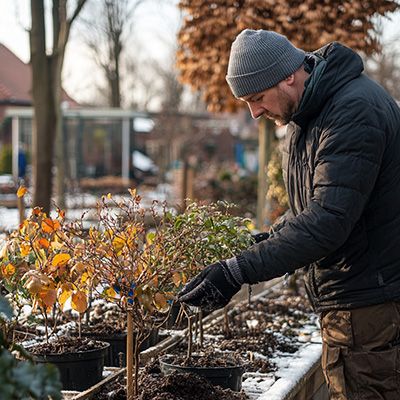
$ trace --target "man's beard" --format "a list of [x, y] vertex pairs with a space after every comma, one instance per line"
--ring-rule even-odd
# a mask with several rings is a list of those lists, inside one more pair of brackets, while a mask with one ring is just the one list
[[286, 125], [291, 121], [292, 117], [296, 110], [296, 105], [294, 101], [290, 97], [287, 93], [278, 87], [278, 96], [279, 94], [278, 100], [280, 108], [283, 110], [281, 115], [279, 115], [267, 112], [265, 114], [266, 118], [272, 119], [277, 126], [282, 126]]

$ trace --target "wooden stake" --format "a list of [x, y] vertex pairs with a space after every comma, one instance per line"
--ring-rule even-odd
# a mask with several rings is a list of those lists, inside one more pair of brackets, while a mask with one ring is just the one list
[[132, 400], [134, 395], [133, 367], [134, 356], [133, 351], [133, 345], [134, 347], [133, 338], [133, 318], [132, 314], [129, 310], [127, 313], [127, 351], [126, 355], [127, 359], [126, 358], [127, 372], [127, 400]]
[[25, 205], [23, 197], [17, 197], [17, 203], [19, 214], [19, 223], [22, 224], [25, 219]]

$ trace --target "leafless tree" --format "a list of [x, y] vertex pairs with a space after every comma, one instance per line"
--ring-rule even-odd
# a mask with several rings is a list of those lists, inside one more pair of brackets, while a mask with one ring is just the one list
[[104, 74], [107, 85], [106, 89], [109, 107], [121, 107], [121, 70], [122, 58], [127, 45], [127, 41], [132, 30], [134, 13], [138, 7], [145, 0], [100, 0], [101, 8], [94, 4], [90, 10], [92, 18], [86, 20], [87, 32], [85, 41], [90, 49], [96, 64], [100, 67]]
[[364, 57], [365, 65], [365, 70], [367, 74], [381, 84], [396, 100], [400, 100], [400, 49], [398, 45], [400, 39], [400, 35], [397, 35], [389, 40], [382, 40], [381, 51], [375, 53], [368, 57]]

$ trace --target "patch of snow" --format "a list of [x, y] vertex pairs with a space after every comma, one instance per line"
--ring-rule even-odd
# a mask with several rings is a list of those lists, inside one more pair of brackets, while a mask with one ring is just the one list
[[[292, 357], [288, 357], [285, 361], [281, 358], [273, 361], [279, 364], [279, 378], [265, 391], [256, 400], [283, 400], [292, 392], [301, 381], [309, 370], [317, 363], [319, 362], [321, 355], [321, 345], [312, 343], [304, 346]], [[261, 388], [260, 383], [257, 387]], [[248, 387], [247, 383], [244, 387]]]

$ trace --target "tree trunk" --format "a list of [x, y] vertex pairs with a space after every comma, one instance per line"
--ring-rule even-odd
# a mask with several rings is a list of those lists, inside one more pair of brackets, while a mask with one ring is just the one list
[[54, 107], [54, 101], [51, 82], [53, 81], [52, 68], [50, 68], [51, 60], [46, 54], [44, 10], [43, 0], [31, 0], [32, 27], [30, 33], [31, 60], [32, 72], [32, 94], [34, 110], [32, 147], [33, 185], [33, 205], [43, 207], [44, 212], [49, 213], [52, 190], [52, 164], [56, 123], [56, 113]]

